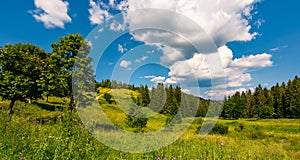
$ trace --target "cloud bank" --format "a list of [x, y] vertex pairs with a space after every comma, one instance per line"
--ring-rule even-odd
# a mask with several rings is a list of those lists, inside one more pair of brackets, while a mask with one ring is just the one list
[[[218, 54], [220, 58], [221, 63], [212, 65], [220, 65], [223, 69], [227, 79], [226, 83], [215, 84], [214, 90], [208, 90], [206, 94], [212, 96], [218, 96], [217, 92], [224, 90], [228, 87], [234, 89], [226, 92], [226, 94], [231, 94], [238, 90], [245, 90], [245, 85], [249, 83], [252, 79], [249, 69], [270, 67], [273, 63], [271, 59], [273, 55], [266, 53], [254, 53], [250, 55], [245, 55], [239, 58], [235, 58], [234, 54], [230, 48], [228, 48], [227, 43], [235, 41], [247, 42], [252, 40], [259, 34], [252, 31], [251, 20], [254, 13], [255, 5], [261, 0], [219, 0], [215, 1], [199, 0], [125, 0], [120, 3], [111, 0], [109, 4], [111, 8], [118, 9], [123, 12], [124, 20], [134, 40], [142, 42], [147, 45], [156, 46], [163, 54], [160, 58], [161, 64], [169, 67], [170, 71], [168, 77], [160, 76], [151, 78], [150, 82], [162, 82], [166, 84], [187, 83], [195, 78], [199, 81], [204, 80], [225, 78], [223, 74], [212, 74], [207, 61], [209, 54]], [[144, 9], [162, 9], [167, 11], [171, 14], [164, 15], [162, 10], [153, 10], [153, 12], [143, 12]], [[155, 29], [155, 26], [167, 26], [171, 30]], [[154, 29], [149, 29], [135, 30], [144, 26], [153, 26]], [[123, 30], [121, 22], [120, 27], [116, 25], [110, 29], [117, 30]], [[215, 42], [213, 47], [208, 45], [210, 41]], [[200, 44], [200, 51], [195, 44]], [[173, 12], [182, 16], [180, 17], [176, 16]], [[103, 23], [102, 18], [98, 23]], [[138, 11], [138, 14], [130, 11]], [[257, 22], [252, 24], [254, 26]]]

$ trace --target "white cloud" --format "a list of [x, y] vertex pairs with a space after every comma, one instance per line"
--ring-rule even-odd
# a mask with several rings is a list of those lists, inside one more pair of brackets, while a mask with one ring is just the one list
[[[217, 44], [218, 47], [222, 46], [231, 41], [248, 41], [253, 39], [258, 33], [250, 33], [251, 27], [248, 21], [245, 17], [251, 16], [252, 6], [260, 0], [230, 0], [232, 1], [224, 0], [213, 1], [201, 0], [175, 0], [171, 1], [167, 0], [154, 0], [150, 1], [146, 0], [128, 0], [129, 10], [133, 10], [147, 8], [152, 8], [165, 9], [176, 12], [189, 18], [204, 29], [204, 31], [210, 35]], [[184, 20], [178, 19], [174, 20], [170, 15], [163, 15], [158, 11], [154, 11], [143, 16], [143, 18], [137, 18], [138, 14], [134, 15], [129, 13], [128, 17], [128, 21], [131, 26], [137, 26], [141, 23], [150, 23], [148, 24], [158, 23], [163, 24], [167, 26], [168, 23], [182, 33], [186, 33], [186, 35], [190, 35], [192, 40], [193, 38], [200, 39], [199, 34], [192, 34], [193, 29], [191, 25], [183, 25]], [[134, 36], [139, 37], [138, 40], [146, 41], [150, 43], [153, 42], [153, 38], [152, 34], [147, 34], [152, 37], [140, 36], [143, 34], [142, 33], [134, 33]], [[169, 39], [171, 37], [165, 37], [165, 39]], [[141, 37], [145, 39], [143, 40], [141, 38]]]
[[241, 57], [243, 58], [236, 59], [232, 62], [232, 66], [234, 67], [247, 68], [260, 68], [272, 66], [273, 62], [270, 60], [272, 56], [272, 55], [265, 53], [262, 54], [246, 56]]
[[42, 22], [43, 22], [45, 27], [48, 28], [54, 28], [56, 27], [63, 28], [65, 27], [65, 23], [70, 23], [72, 20], [68, 13], [69, 7], [68, 9], [69, 4], [68, 2], [61, 0], [34, 0], [34, 2], [36, 9], [30, 12], [37, 21]]
[[[214, 65], [222, 65], [224, 69], [225, 75], [226, 75], [226, 84], [220, 84], [216, 86], [216, 88], [239, 87], [243, 86], [246, 83], [252, 80], [251, 74], [247, 73], [248, 70], [252, 68], [260, 68], [267, 67], [272, 65], [272, 61], [270, 60], [272, 56], [269, 54], [261, 54], [255, 55], [245, 56], [241, 58], [233, 60], [233, 53], [227, 46], [223, 46], [218, 49], [218, 53], [221, 58], [222, 64], [217, 64], [217, 61]], [[210, 71], [209, 65], [208, 65], [204, 54], [198, 54], [200, 53], [194, 55], [191, 59], [174, 62], [172, 66], [171, 64], [169, 75], [171, 78], [176, 76], [182, 78], [187, 81], [194, 79], [200, 80], [211, 79], [225, 78], [225, 77], [222, 77], [222, 74], [218, 75], [219, 74], [212, 75]]]
[[151, 79], [157, 77], [152, 75], [150, 76], [145, 76], [142, 78]]
[[280, 50], [281, 49], [287, 48], [289, 46], [287, 45], [283, 45], [285, 46], [281, 46], [270, 49], [271, 52], [275, 52]]
[[121, 53], [123, 53], [128, 50], [125, 48], [120, 44], [118, 44], [118, 51]]
[[111, 17], [110, 13], [107, 10], [108, 6], [104, 3], [100, 1], [97, 3], [92, 0], [89, 0], [89, 4], [91, 8], [88, 10], [90, 15], [89, 18], [89, 19], [91, 23], [91, 24], [95, 24], [99, 25], [103, 23], [103, 22]]
[[[135, 40], [143, 42], [148, 45], [157, 47], [157, 50], [162, 51], [163, 55], [160, 58], [161, 63], [170, 68], [169, 78], [158, 76], [147, 77], [153, 82], [162, 82], [166, 84], [174, 84], [180, 82], [184, 82], [225, 78], [223, 74], [216, 74], [212, 75], [207, 60], [208, 54], [219, 54], [221, 62], [215, 61], [215, 64], [209, 64], [211, 66], [220, 65], [226, 74], [227, 78], [226, 84], [217, 84], [216, 89], [223, 89], [227, 87], [234, 88], [240, 88], [244, 85], [247, 85], [252, 79], [251, 74], [247, 71], [252, 68], [262, 68], [272, 66], [273, 62], [271, 61], [272, 55], [266, 53], [246, 56], [233, 59], [234, 55], [231, 49], [226, 46], [227, 42], [238, 41], [251, 41], [259, 34], [251, 31], [252, 27], [249, 22], [253, 15], [257, 13], [253, 13], [254, 7], [260, 0], [219, 0], [215, 1], [199, 0], [137, 0], [127, 0], [117, 4], [116, 1], [109, 0], [111, 8], [118, 8], [123, 11], [138, 11], [136, 12], [127, 12], [123, 14], [126, 23], [131, 34]], [[123, 30], [123, 23], [110, 25], [112, 30]], [[144, 11], [138, 9], [145, 9], [148, 8], [166, 9], [165, 13], [160, 10]], [[260, 26], [265, 21], [261, 19], [252, 25]], [[206, 94], [218, 96], [216, 92], [211, 91]], [[136, 59], [137, 64], [143, 61], [140, 59]], [[228, 94], [235, 92], [235, 90], [225, 92]], [[152, 29], [144, 29], [140, 30], [140, 28], [145, 28], [145, 26]], [[174, 12], [183, 16], [179, 18]], [[215, 41], [215, 45], [211, 43]], [[201, 49], [200, 51], [195, 48]]]
[[117, 21], [113, 21], [110, 25], [110, 30], [117, 31], [125, 31], [126, 29], [126, 23], [122, 22], [124, 23], [121, 23]]
[[248, 88], [250, 89], [242, 88], [237, 88], [239, 89], [227, 90], [209, 90], [205, 92], [207, 96], [212, 97], [214, 97], [216, 99], [223, 99], [225, 95], [226, 96], [230, 96], [233, 95], [237, 92], [243, 93], [241, 92], [248, 92], [246, 91], [251, 90], [253, 93], [254, 89], [255, 88]]
[[279, 50], [281, 48], [278, 47], [270, 49], [270, 51], [274, 52]]
[[150, 76], [144, 76], [143, 78], [147, 79], [151, 79], [150, 82], [153, 82], [157, 84], [158, 83], [164, 83], [164, 82], [166, 78], [167, 77], [160, 76], [156, 76], [152, 75]]
[[166, 78], [161, 76], [157, 76], [159, 77], [154, 77], [149, 81], [153, 82], [158, 83], [163, 83]]
[[134, 60], [138, 63], [142, 63], [140, 62], [144, 61], [148, 59], [148, 56], [143, 56], [142, 58]]
[[181, 89], [182, 92], [187, 94], [191, 94], [191, 91], [188, 89]]
[[151, 79], [150, 82], [160, 83], [167, 84], [178, 84], [185, 79], [174, 77], [167, 78], [163, 76], [156, 76], [150, 75], [152, 76], [144, 76], [143, 78], [147, 79]]
[[259, 29], [262, 25], [262, 24], [266, 22], [264, 19], [260, 19], [258, 20], [253, 24], [256, 25]]
[[163, 83], [168, 84], [178, 84], [178, 81], [172, 78], [170, 78], [166, 79], [167, 80]]
[[109, 5], [112, 7], [116, 6], [115, 5], [115, 0], [109, 0]]
[[195, 77], [198, 79], [209, 79], [210, 77], [210, 73], [203, 54], [195, 54], [191, 59], [179, 61], [175, 62], [170, 68], [169, 76], [174, 77]]
[[131, 62], [129, 61], [123, 60], [120, 62], [120, 66], [124, 68], [129, 69], [129, 67], [131, 64]]

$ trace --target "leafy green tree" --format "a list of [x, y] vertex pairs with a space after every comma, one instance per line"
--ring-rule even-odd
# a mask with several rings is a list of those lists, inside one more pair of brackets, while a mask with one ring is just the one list
[[50, 96], [54, 96], [61, 97], [65, 96], [64, 84], [63, 83], [59, 77], [60, 75], [60, 68], [56, 65], [54, 55], [52, 55], [48, 54], [45, 63], [42, 67], [43, 67], [43, 69], [40, 76], [42, 76], [41, 77], [38, 82], [38, 84], [39, 88], [42, 93], [42, 96], [46, 98], [46, 102], [48, 102], [48, 97]]
[[40, 67], [44, 65], [47, 54], [42, 50], [38, 47], [31, 44], [19, 44], [12, 45], [5, 45], [4, 49], [0, 48], [0, 73], [1, 71], [0, 78], [0, 96], [4, 99], [10, 100], [9, 111], [12, 114], [13, 107], [16, 101], [18, 100], [25, 101], [27, 97], [31, 100], [33, 99], [40, 98], [42, 93], [39, 89], [38, 82], [41, 77], [42, 67]]
[[[52, 50], [51, 58], [53, 63], [60, 68], [59, 75], [59, 79], [60, 85], [64, 86], [64, 91], [65, 96], [69, 97], [69, 106], [72, 111], [74, 104], [74, 98], [73, 91], [76, 91], [76, 96], [83, 101], [78, 103], [88, 102], [90, 95], [88, 94], [94, 90], [94, 77], [92, 68], [91, 63], [92, 59], [88, 57], [90, 49], [90, 45], [81, 35], [77, 34], [70, 34], [59, 38], [59, 41], [51, 44]], [[87, 104], [80, 104], [80, 106], [84, 106]], [[73, 85], [74, 88], [72, 88], [72, 83]]]

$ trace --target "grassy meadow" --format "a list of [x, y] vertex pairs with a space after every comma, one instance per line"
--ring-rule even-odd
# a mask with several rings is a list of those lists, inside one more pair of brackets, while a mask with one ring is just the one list
[[[193, 123], [185, 133], [177, 140], [172, 144], [154, 152], [136, 154], [123, 152], [115, 150], [101, 143], [88, 132], [94, 126], [89, 126], [85, 127], [76, 111], [71, 112], [67, 110], [67, 99], [53, 97], [49, 97], [49, 102], [40, 99], [36, 102], [32, 104], [17, 102], [14, 108], [14, 113], [11, 115], [7, 113], [9, 101], [0, 101], [0, 159], [18, 159], [22, 158], [29, 159], [114, 159], [154, 159], [163, 158], [180, 160], [205, 159], [300, 159], [300, 119], [250, 119], [228, 120], [220, 120], [217, 122], [229, 127], [229, 132], [223, 135], [219, 134], [209, 134], [205, 137], [201, 138], [198, 133], [198, 128], [201, 126], [199, 118], [194, 119]], [[131, 95], [136, 96], [138, 93], [132, 91], [126, 92], [121, 90], [112, 91], [108, 89], [102, 89], [97, 97], [106, 116], [117, 126], [125, 130], [132, 131], [124, 122], [126, 115], [124, 111], [128, 110], [128, 105], [125, 100]], [[146, 132], [156, 131], [163, 127], [167, 118], [166, 116], [159, 114], [155, 114], [149, 109], [146, 114], [154, 115], [149, 120], [145, 129]], [[93, 123], [96, 125], [101, 125], [102, 121], [97, 118], [97, 106], [80, 110], [81, 114], [86, 115], [91, 118], [96, 119]], [[102, 93], [107, 93], [114, 92], [115, 95], [120, 96], [122, 106], [114, 104], [109, 104], [104, 101]], [[190, 121], [190, 118], [183, 118], [183, 123]]]

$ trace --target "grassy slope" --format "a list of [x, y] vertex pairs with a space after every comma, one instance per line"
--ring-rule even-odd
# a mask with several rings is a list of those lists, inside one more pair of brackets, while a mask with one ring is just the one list
[[[291, 119], [251, 120], [244, 119], [238, 120], [221, 120], [218, 122], [229, 125], [230, 134], [224, 135], [208, 135], [204, 138], [200, 138], [196, 131], [199, 124], [194, 123], [189, 130], [182, 137], [172, 144], [158, 151], [144, 154], [131, 154], [113, 150], [99, 142], [91, 136], [81, 122], [78, 116], [75, 112], [71, 115], [65, 110], [63, 106], [66, 101], [52, 96], [49, 104], [39, 99], [38, 104], [26, 104], [18, 102], [14, 108], [15, 113], [11, 116], [3, 112], [7, 108], [8, 102], [0, 102], [0, 126], [0, 159], [17, 159], [24, 157], [27, 159], [123, 159], [155, 159], [158, 157], [171, 159], [173, 156], [177, 159], [300, 159], [300, 120]], [[115, 123], [125, 128], [123, 121], [125, 117], [125, 113], [116, 104], [104, 104], [102, 107], [108, 117]], [[158, 114], [151, 118], [147, 126], [148, 130], [156, 130], [164, 125], [166, 117]], [[83, 112], [91, 117], [97, 116], [97, 106], [90, 109]], [[123, 90], [115, 92], [124, 98], [130, 94]], [[126, 104], [122, 108], [126, 111]], [[240, 125], [245, 128], [240, 130]], [[136, 95], [139, 93], [133, 92], [132, 94]], [[98, 123], [102, 123], [100, 119]]]

